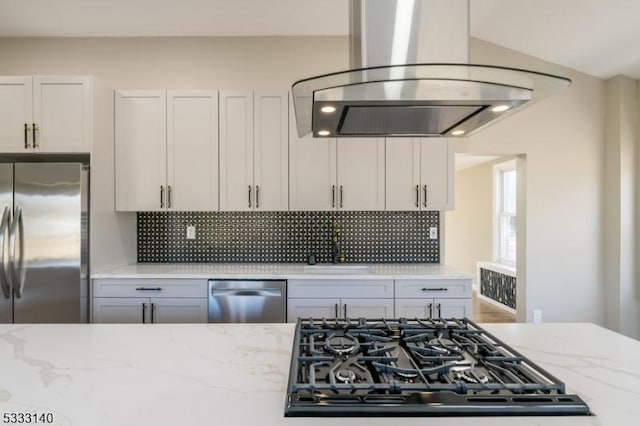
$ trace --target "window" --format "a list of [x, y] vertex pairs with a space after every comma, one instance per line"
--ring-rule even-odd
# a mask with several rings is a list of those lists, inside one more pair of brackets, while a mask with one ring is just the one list
[[494, 165], [494, 260], [500, 263], [515, 266], [516, 260], [516, 223], [517, 219], [516, 210], [516, 162], [514, 160]]

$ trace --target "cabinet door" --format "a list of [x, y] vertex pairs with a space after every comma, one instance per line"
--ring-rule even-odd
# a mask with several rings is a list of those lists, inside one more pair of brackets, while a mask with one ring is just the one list
[[373, 319], [390, 318], [394, 318], [394, 299], [342, 299], [342, 317], [355, 319], [360, 318], [369, 318]]
[[167, 97], [167, 206], [170, 210], [182, 211], [207, 211], [218, 210], [218, 92], [209, 90], [168, 90]]
[[340, 312], [341, 304], [340, 299], [287, 299], [287, 322], [297, 322], [298, 318], [332, 318], [341, 317], [342, 313]]
[[434, 315], [434, 303], [433, 299], [413, 299], [395, 298], [395, 316], [398, 318], [417, 318], [421, 319], [430, 318]]
[[151, 298], [151, 314], [148, 322], [157, 323], [206, 323], [208, 320], [208, 309], [207, 298]]
[[115, 175], [116, 211], [162, 211], [166, 207], [166, 99], [164, 90], [143, 90], [141, 91], [116, 91], [115, 96]]
[[254, 176], [255, 210], [274, 211], [288, 211], [288, 93], [284, 91], [270, 92], [257, 90], [254, 94]]
[[91, 78], [87, 76], [34, 76], [33, 81], [33, 112], [36, 129], [34, 129], [36, 148], [43, 152], [90, 152], [91, 147], [92, 131]]
[[420, 139], [416, 138], [386, 138], [386, 163], [385, 167], [386, 181], [386, 210], [391, 211], [401, 211], [420, 210]]
[[313, 138], [309, 135], [302, 138], [298, 137], [295, 121], [294, 108], [290, 107], [291, 114], [289, 132], [290, 137], [289, 146], [289, 185], [290, 211], [320, 211], [335, 210], [336, 206], [336, 139], [330, 138]]
[[444, 318], [465, 318], [463, 317], [472, 318], [472, 299], [434, 299], [434, 316]]
[[338, 210], [385, 210], [385, 142], [383, 138], [345, 138], [337, 141], [337, 177], [338, 185], [337, 198]]
[[220, 91], [220, 125], [220, 211], [244, 211], [253, 210], [255, 195], [253, 185], [253, 96], [252, 91]]
[[150, 312], [149, 299], [145, 298], [93, 298], [92, 307], [93, 323], [141, 323], [150, 321]]
[[[24, 152], [31, 147], [32, 141], [32, 137], [30, 130], [33, 122], [32, 107], [32, 76], [14, 76], [12, 77], [0, 77], [0, 152]], [[29, 131], [25, 133], [25, 124]]]
[[454, 161], [453, 142], [445, 138], [422, 138], [421, 143], [421, 209], [432, 211], [452, 210], [454, 207], [454, 193], [453, 188], [454, 180]]

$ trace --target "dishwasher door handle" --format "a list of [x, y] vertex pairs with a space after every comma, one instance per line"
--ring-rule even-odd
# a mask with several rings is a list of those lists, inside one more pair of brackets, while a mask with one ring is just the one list
[[212, 289], [211, 293], [213, 297], [224, 296], [231, 296], [254, 297], [281, 297], [283, 292], [279, 289], [270, 289]]

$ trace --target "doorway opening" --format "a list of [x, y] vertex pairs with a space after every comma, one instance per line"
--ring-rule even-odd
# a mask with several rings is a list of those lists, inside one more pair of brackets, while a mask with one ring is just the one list
[[473, 275], [474, 296], [473, 319], [479, 322], [516, 322], [519, 310], [524, 311], [524, 275], [526, 214], [526, 159], [525, 155], [477, 154], [456, 154], [455, 199], [455, 209], [444, 214], [444, 234], [443, 263]]

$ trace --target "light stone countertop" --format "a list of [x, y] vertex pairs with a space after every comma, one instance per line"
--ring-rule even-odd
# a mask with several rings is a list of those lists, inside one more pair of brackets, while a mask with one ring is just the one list
[[640, 417], [640, 342], [628, 338], [591, 324], [483, 324], [486, 329], [566, 383], [568, 393], [577, 393], [590, 407], [595, 416], [547, 417], [391, 418], [287, 418], [283, 417], [294, 324], [101, 325], [0, 325], [0, 414], [16, 412], [54, 413], [54, 425], [110, 426], [121, 425], [151, 426], [200, 425], [320, 426], [346, 425], [353, 426], [465, 425], [484, 426], [540, 425], [549, 426], [636, 426]]
[[[137, 263], [91, 274], [91, 278], [132, 278], [136, 279], [149, 278], [197, 278], [234, 279], [242, 278], [251, 279], [472, 279], [472, 276], [445, 265], [424, 263], [420, 264], [357, 264], [359, 266], [365, 266], [370, 268], [368, 272], [348, 271], [354, 264], [343, 264], [336, 267], [337, 271], [328, 273], [316, 272], [310, 273], [305, 271], [306, 264], [233, 263], [229, 264], [203, 263]], [[344, 273], [338, 272], [341, 267], [348, 269]], [[320, 268], [328, 264], [319, 264], [314, 266]]]

